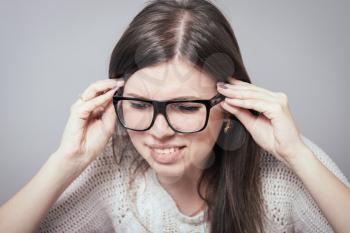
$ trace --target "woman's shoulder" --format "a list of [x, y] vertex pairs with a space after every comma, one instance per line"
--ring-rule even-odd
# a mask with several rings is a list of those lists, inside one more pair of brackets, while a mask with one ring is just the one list
[[[276, 230], [285, 230], [290, 228], [291, 231], [322, 232], [333, 232], [329, 224], [299, 177], [291, 169], [268, 152], [264, 151], [261, 157], [261, 170], [262, 192], [264, 199], [266, 211]], [[347, 179], [336, 164], [326, 152], [315, 143], [303, 135], [301, 137], [304, 142], [311, 150], [320, 162], [326, 167], [345, 184], [350, 188], [350, 185]]]

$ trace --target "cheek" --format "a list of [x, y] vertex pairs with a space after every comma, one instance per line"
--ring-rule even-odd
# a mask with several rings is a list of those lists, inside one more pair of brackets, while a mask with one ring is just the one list
[[207, 126], [205, 130], [203, 131], [203, 135], [201, 135], [201, 140], [210, 145], [210, 147], [213, 147], [217, 139], [223, 124], [223, 114], [221, 110], [220, 112], [220, 109], [216, 107], [214, 107], [211, 112], [209, 117]]
[[127, 131], [131, 141], [135, 148], [139, 153], [141, 156], [145, 157], [144, 154], [144, 146], [143, 142], [145, 137], [144, 132], [140, 132], [128, 130]]
[[223, 120], [220, 114], [212, 114], [208, 120], [208, 124], [206, 128], [202, 131], [195, 134], [191, 137], [190, 154], [189, 158], [191, 161], [191, 163], [197, 167], [203, 168], [204, 165], [209, 157], [213, 147], [217, 139], [223, 124]]

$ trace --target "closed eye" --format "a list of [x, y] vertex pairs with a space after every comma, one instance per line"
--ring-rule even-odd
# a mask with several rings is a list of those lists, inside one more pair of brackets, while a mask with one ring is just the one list
[[173, 104], [171, 105], [174, 110], [184, 112], [194, 112], [199, 111], [199, 110], [202, 106], [200, 104], [196, 104], [190, 103], [192, 104]]
[[143, 109], [153, 106], [149, 104], [150, 103], [136, 102], [131, 102], [130, 104], [132, 108], [139, 109]]

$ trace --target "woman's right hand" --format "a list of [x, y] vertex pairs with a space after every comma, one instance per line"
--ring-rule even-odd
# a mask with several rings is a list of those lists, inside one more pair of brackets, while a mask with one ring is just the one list
[[107, 79], [105, 80], [100, 80], [90, 85], [87, 89], [83, 91], [79, 99], [70, 107], [70, 115], [63, 134], [60, 145], [57, 151], [59, 155], [64, 157], [85, 168], [89, 164], [100, 154], [115, 130], [116, 122], [116, 116], [112, 100], [112, 96], [118, 88], [124, 85], [124, 80], [120, 79]]
[[90, 85], [81, 95], [81, 99], [79, 99], [71, 106], [69, 119], [65, 128], [59, 148], [52, 154], [48, 160], [34, 177], [18, 192], [13, 197], [0, 207], [0, 232], [37, 232], [40, 223], [47, 214], [50, 208], [62, 193], [81, 172], [100, 154], [115, 130], [116, 122], [116, 116], [112, 100], [112, 96], [118, 88], [124, 85], [124, 81], [112, 79], [98, 81]]

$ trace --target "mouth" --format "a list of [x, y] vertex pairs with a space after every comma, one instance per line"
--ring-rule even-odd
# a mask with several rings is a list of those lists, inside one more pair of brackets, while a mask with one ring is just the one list
[[148, 146], [149, 150], [150, 148], [150, 153], [153, 159], [159, 163], [164, 164], [170, 164], [175, 162], [181, 158], [183, 154], [184, 148], [187, 146], [181, 146], [161, 147], [156, 147]]

